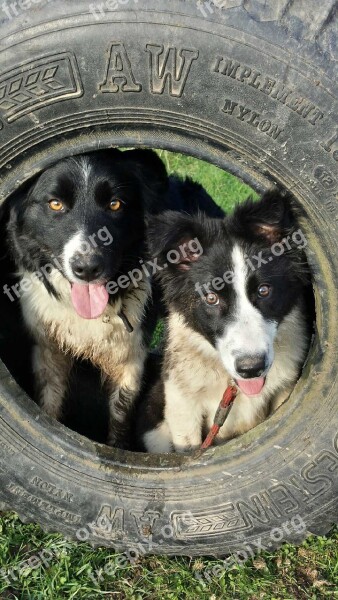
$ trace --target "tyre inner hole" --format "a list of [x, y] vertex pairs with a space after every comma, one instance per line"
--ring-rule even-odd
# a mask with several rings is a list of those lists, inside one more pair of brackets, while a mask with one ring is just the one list
[[[64, 403], [62, 423], [72, 430], [94, 441], [105, 444], [107, 439], [109, 416], [107, 394], [102, 386], [99, 371], [86, 361], [76, 360], [70, 379], [70, 384]], [[227, 172], [206, 162], [188, 156], [158, 149], [158, 153], [170, 175], [176, 175], [182, 178], [189, 177], [202, 185], [218, 205], [227, 212], [232, 212], [235, 206], [250, 197], [258, 199], [257, 193], [243, 182]], [[0, 304], [2, 319], [0, 338], [0, 357], [16, 381], [30, 398], [34, 399], [34, 378], [32, 374], [32, 351], [33, 343], [24, 326], [21, 315], [19, 299], [15, 298], [13, 303], [6, 294], [0, 293]], [[160, 372], [164, 339], [162, 319], [158, 323], [152, 339], [149, 355], [146, 364], [144, 382], [140, 397], [145, 394]], [[6, 238], [6, 230], [8, 214], [6, 209], [1, 220], [0, 283], [2, 289], [6, 285], [11, 288], [17, 284], [18, 280], [15, 275], [15, 268], [9, 254]], [[312, 293], [308, 305], [310, 327], [314, 320], [314, 299]], [[10, 198], [7, 203], [8, 208], [12, 200]]]

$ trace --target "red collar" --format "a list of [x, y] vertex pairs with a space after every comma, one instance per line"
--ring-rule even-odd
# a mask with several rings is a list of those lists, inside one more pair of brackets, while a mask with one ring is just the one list
[[220, 429], [224, 423], [231, 409], [233, 403], [237, 394], [237, 387], [230, 385], [226, 388], [221, 401], [215, 414], [214, 423], [211, 428], [208, 435], [203, 443], [200, 448], [204, 450], [210, 447], [214, 441]]

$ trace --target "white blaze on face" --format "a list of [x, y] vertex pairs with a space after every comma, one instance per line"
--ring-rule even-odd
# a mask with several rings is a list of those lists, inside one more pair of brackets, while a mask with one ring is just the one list
[[217, 340], [217, 347], [224, 365], [227, 370], [232, 377], [239, 378], [235, 368], [235, 360], [241, 356], [247, 356], [266, 355], [268, 366], [270, 367], [273, 361], [273, 344], [277, 330], [277, 323], [274, 321], [267, 321], [260, 312], [250, 301], [247, 295], [246, 286], [249, 274], [249, 270], [244, 258], [244, 254], [239, 245], [235, 245], [232, 254], [233, 273], [234, 273], [233, 285], [236, 297], [234, 313], [231, 322], [226, 325], [223, 335]]
[[80, 161], [80, 165], [81, 173], [83, 177], [85, 186], [85, 190], [87, 190], [91, 173], [91, 165], [88, 159], [84, 157], [81, 157]]
[[75, 282], [77, 279], [72, 269], [72, 264], [75, 256], [79, 254], [85, 254], [88, 243], [86, 239], [83, 231], [79, 231], [71, 237], [69, 241], [65, 245], [64, 250], [62, 254], [62, 261], [64, 269], [65, 274], [67, 278], [70, 282]]
[[72, 267], [73, 267], [75, 257], [80, 255], [84, 257], [92, 252], [92, 246], [85, 237], [83, 232], [79, 230], [66, 244], [62, 256], [63, 267], [66, 276], [71, 285], [71, 298], [74, 308], [80, 317], [87, 319], [95, 319], [102, 315], [109, 301], [109, 295], [104, 282], [90, 282], [84, 281], [76, 277]]

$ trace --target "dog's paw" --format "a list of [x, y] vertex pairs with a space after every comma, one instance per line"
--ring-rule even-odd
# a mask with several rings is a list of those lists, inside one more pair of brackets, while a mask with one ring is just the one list
[[175, 444], [174, 449], [175, 449], [175, 453], [182, 454], [189, 454], [195, 451], [200, 448], [202, 442], [199, 444], [194, 444], [190, 443], [184, 444]]
[[128, 440], [126, 436], [122, 436], [114, 433], [110, 433], [107, 440], [107, 444], [108, 446], [122, 450], [130, 450], [131, 446], [129, 439]]

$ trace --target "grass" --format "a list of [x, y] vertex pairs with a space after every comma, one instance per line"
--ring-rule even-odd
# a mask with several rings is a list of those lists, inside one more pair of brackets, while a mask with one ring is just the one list
[[159, 151], [159, 154], [166, 166], [169, 174], [175, 173], [182, 177], [189, 176], [194, 180], [202, 184], [215, 201], [226, 211], [231, 211], [237, 203], [247, 198], [248, 196], [257, 197], [253, 190], [235, 177], [228, 173], [216, 167], [202, 161], [186, 156], [165, 151]]
[[[45, 534], [37, 524], [22, 524], [15, 513], [0, 513], [0, 600], [57, 600], [73, 598], [87, 600], [105, 598], [112, 600], [257, 600], [261, 599], [280, 600], [338, 598], [338, 542], [337, 530], [327, 537], [310, 537], [299, 547], [285, 544], [275, 553], [266, 552], [241, 566], [237, 565], [225, 570], [222, 566], [222, 561], [203, 557], [197, 559], [158, 557], [143, 557], [134, 562], [115, 563], [117, 555], [106, 549], [93, 550], [89, 545], [68, 542], [60, 535]], [[253, 194], [249, 188], [230, 175], [216, 168], [191, 158], [160, 151], [160, 155], [165, 162], [169, 172], [189, 176], [203, 184], [216, 201], [226, 210], [230, 210], [238, 202]], [[34, 568], [29, 567], [26, 561], [45, 550], [45, 562], [31, 563]], [[108, 574], [105, 568], [110, 563], [116, 567]]]
[[[285, 545], [275, 553], [265, 553], [241, 566], [235, 566], [227, 570], [222, 569], [222, 560], [203, 558], [194, 559], [184, 558], [154, 557], [141, 558], [133, 564], [122, 564], [107, 575], [105, 567], [116, 559], [116, 555], [106, 549], [94, 550], [86, 544], [70, 543], [59, 535], [47, 535], [36, 525], [21, 524], [16, 514], [0, 515], [0, 568], [11, 572], [9, 586], [0, 575], [0, 600], [56, 600], [76, 598], [86, 600], [105, 598], [112, 600], [223, 600], [231, 599], [246, 600], [281, 600], [334, 598], [337, 585], [338, 534], [334, 533], [327, 537], [311, 537], [298, 547]], [[24, 564], [30, 557], [38, 555], [43, 549], [51, 552], [52, 558], [48, 566], [42, 564], [34, 569], [25, 568]], [[97, 586], [93, 580], [98, 580]]]

